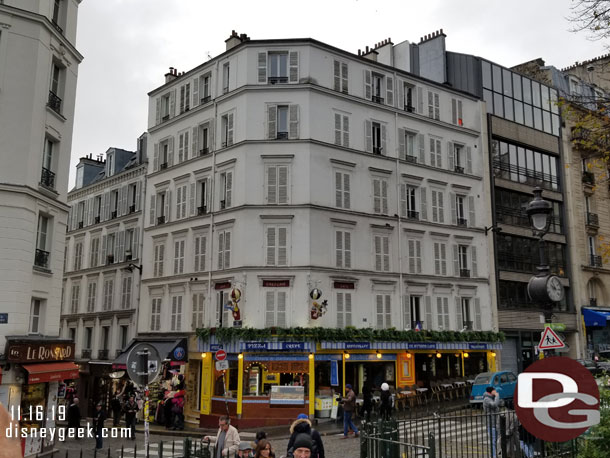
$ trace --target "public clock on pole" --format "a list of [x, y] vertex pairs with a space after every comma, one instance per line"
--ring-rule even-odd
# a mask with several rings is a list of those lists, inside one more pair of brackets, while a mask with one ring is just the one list
[[547, 275], [545, 276], [537, 276], [531, 278], [528, 284], [528, 294], [533, 301], [544, 302], [559, 302], [563, 299], [565, 294], [564, 287], [559, 277], [552, 275]]

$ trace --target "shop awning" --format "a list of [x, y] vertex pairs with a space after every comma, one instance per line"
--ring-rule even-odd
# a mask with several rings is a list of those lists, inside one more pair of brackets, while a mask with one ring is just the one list
[[56, 381], [79, 378], [79, 366], [71, 362], [54, 362], [56, 363], [23, 364], [22, 367], [29, 373], [28, 384]]
[[607, 320], [610, 319], [610, 309], [596, 308], [582, 308], [582, 311], [585, 323], [585, 326], [600, 327], [605, 327], [607, 324]]
[[136, 344], [143, 343], [149, 344], [155, 347], [163, 360], [169, 360], [172, 365], [181, 364], [185, 364], [188, 359], [187, 342], [185, 338], [177, 338], [179, 339], [153, 340], [135, 340], [131, 342], [130, 346], [113, 361], [112, 366], [112, 370], [126, 370], [127, 366], [127, 358], [131, 350]]

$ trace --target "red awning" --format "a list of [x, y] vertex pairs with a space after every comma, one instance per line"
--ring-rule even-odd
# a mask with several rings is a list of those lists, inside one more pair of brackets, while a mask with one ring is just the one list
[[70, 379], [75, 379], [79, 378], [79, 367], [72, 362], [55, 362], [53, 363], [29, 364], [23, 364], [22, 367], [29, 373], [28, 384]]

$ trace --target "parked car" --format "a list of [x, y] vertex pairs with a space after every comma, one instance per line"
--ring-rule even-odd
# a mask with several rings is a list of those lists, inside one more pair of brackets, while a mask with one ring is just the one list
[[594, 375], [600, 374], [604, 372], [610, 372], [610, 362], [606, 361], [597, 361], [591, 360], [577, 359], [575, 360], [581, 364]]
[[496, 372], [487, 372], [477, 375], [472, 386], [470, 398], [470, 404], [479, 404], [483, 402], [483, 396], [487, 387], [492, 386], [503, 400], [507, 401], [512, 401], [517, 381], [517, 377], [512, 372], [506, 371], [500, 371]]

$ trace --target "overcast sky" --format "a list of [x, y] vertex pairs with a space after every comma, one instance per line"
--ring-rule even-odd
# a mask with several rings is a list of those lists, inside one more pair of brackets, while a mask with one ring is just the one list
[[311, 0], [307, 2], [234, 0], [230, 1], [192, 0], [85, 0], [80, 5], [76, 48], [85, 56], [79, 68], [70, 180], [72, 188], [78, 158], [90, 153], [95, 156], [114, 146], [134, 151], [137, 137], [147, 128], [147, 93], [163, 83], [165, 74], [170, 66], [186, 71], [223, 52], [226, 40], [233, 29], [254, 39], [291, 38], [310, 37], [354, 53], [389, 37], [395, 44], [406, 40], [417, 43], [422, 36], [442, 28], [447, 36], [446, 49], [482, 56], [508, 67], [541, 56], [547, 64], [562, 68], [575, 62], [593, 58], [606, 52], [603, 43], [588, 40], [584, 33], [574, 34], [566, 18], [570, 15], [571, 0], [460, 0], [429, 0], [416, 2], [411, 0]]

